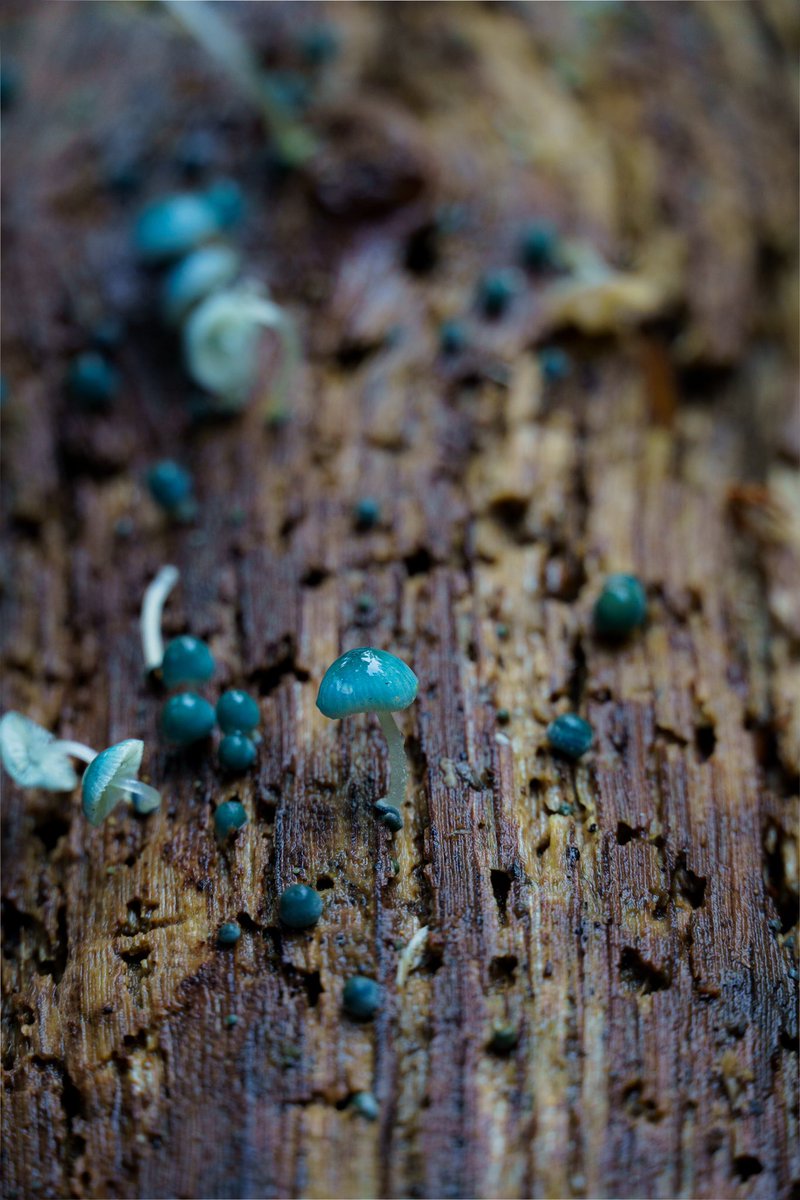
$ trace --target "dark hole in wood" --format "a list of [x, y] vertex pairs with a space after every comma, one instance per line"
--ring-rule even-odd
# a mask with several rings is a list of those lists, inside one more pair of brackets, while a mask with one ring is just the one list
[[786, 934], [800, 919], [800, 901], [786, 877], [784, 856], [782, 852], [782, 842], [786, 834], [782, 827], [774, 821], [769, 821], [764, 828], [763, 839], [766, 887], [774, 903], [782, 933]]
[[383, 341], [376, 342], [347, 342], [341, 345], [336, 354], [336, 362], [341, 369], [347, 371], [354, 371], [359, 367], [372, 355], [382, 348]]
[[296, 663], [293, 655], [286, 655], [269, 667], [256, 671], [253, 676], [253, 681], [258, 689], [260, 696], [264, 697], [273, 693], [280, 685], [287, 676], [293, 676], [298, 682], [307, 682], [309, 678], [308, 672], [299, 668]]
[[419, 548], [412, 553], [404, 557], [404, 562], [408, 576], [414, 576], [428, 573], [431, 569], [433, 565], [433, 560], [428, 550], [424, 548]]
[[694, 909], [701, 907], [704, 902], [707, 883], [707, 879], [696, 874], [686, 866], [686, 856], [683, 852], [678, 858], [675, 869], [674, 884], [682, 896], [690, 905]]
[[518, 959], [516, 955], [506, 955], [502, 956], [497, 956], [492, 959], [490, 965], [490, 979], [494, 982], [513, 982], [518, 964]]
[[620, 970], [622, 983], [628, 990], [638, 992], [645, 995], [668, 988], [671, 984], [666, 972], [643, 959], [636, 949], [629, 947], [625, 947], [622, 952], [620, 960]]
[[628, 845], [630, 841], [637, 837], [637, 830], [636, 830], [623, 821], [619, 821], [617, 825], [616, 839], [618, 846], [624, 846]]
[[126, 951], [117, 951], [118, 957], [129, 966], [134, 968], [140, 967], [143, 962], [148, 958], [151, 952], [151, 947], [146, 946]]
[[334, 881], [330, 875], [324, 874], [319, 876], [316, 882], [316, 890], [320, 891], [323, 890], [328, 890], [334, 886]]
[[491, 883], [494, 896], [501, 917], [504, 921], [507, 916], [507, 903], [512, 881], [510, 874], [506, 871], [496, 869], [492, 869], [490, 873]]
[[312, 589], [319, 587], [329, 576], [330, 572], [322, 568], [311, 568], [304, 573], [300, 580], [301, 586]]
[[751, 1155], [743, 1154], [735, 1157], [733, 1161], [733, 1167], [736, 1174], [741, 1181], [745, 1181], [762, 1172], [763, 1168], [761, 1161], [756, 1157]]
[[538, 857], [542, 857], [549, 848], [551, 843], [551, 839], [549, 834], [546, 834], [539, 842], [536, 847], [536, 853]]
[[527, 498], [517, 497], [504, 497], [493, 502], [490, 508], [490, 514], [496, 521], [512, 532], [516, 532], [524, 519], [527, 512], [529, 502]]
[[320, 973], [318, 970], [313, 972], [301, 972], [300, 977], [307, 997], [308, 1007], [313, 1009], [317, 1007], [318, 1000], [323, 990]]
[[69, 820], [61, 816], [53, 814], [34, 826], [34, 834], [42, 843], [47, 853], [51, 853], [55, 848], [59, 840], [69, 832], [70, 824]]
[[435, 223], [426, 223], [411, 234], [406, 243], [404, 259], [404, 266], [410, 273], [418, 275], [428, 275], [437, 267], [439, 260], [438, 233]]
[[700, 761], [705, 762], [709, 761], [715, 750], [717, 741], [714, 726], [710, 724], [700, 725], [695, 728], [695, 746]]

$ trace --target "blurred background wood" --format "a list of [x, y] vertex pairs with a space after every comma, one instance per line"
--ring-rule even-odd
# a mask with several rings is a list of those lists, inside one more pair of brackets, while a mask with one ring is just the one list
[[[800, 676], [797, 372], [796, 7], [788, 4], [226, 4], [225, 9], [270, 69], [305, 73], [319, 152], [302, 171], [282, 175], [249, 108], [157, 5], [40, 3], [3, 5], [4, 53], [17, 67], [20, 93], [3, 118], [4, 704], [94, 745], [143, 736], [148, 775], [166, 794], [159, 814], [87, 826], [76, 795], [23, 794], [3, 777], [3, 1165], [6, 1197], [787, 1196], [797, 1193], [797, 796]], [[130, 224], [144, 200], [187, 186], [180, 148], [200, 130], [208, 151], [200, 178], [231, 174], [245, 188], [247, 269], [297, 315], [307, 355], [288, 426], [267, 432], [255, 407], [237, 419], [208, 422], [181, 370], [178, 346], [158, 325], [154, 283], [132, 259]], [[256, 771], [232, 783], [217, 772], [214, 753], [170, 754], [156, 735], [160, 699], [143, 681], [136, 619], [144, 587], [164, 561], [183, 572], [166, 624], [209, 639], [221, 668], [207, 694], [238, 684], [261, 694], [264, 735]], [[373, 720], [327, 723], [313, 707], [319, 679], [336, 654], [359, 643], [388, 647], [411, 662], [421, 681], [419, 701], [402, 717], [414, 766], [403, 831], [392, 840], [370, 811], [386, 780], [383, 743]], [[580, 272], [572, 292], [548, 275], [530, 278], [503, 320], [481, 320], [472, 299], [482, 272], [514, 264], [521, 229], [540, 218], [619, 267], [594, 294]], [[121, 322], [121, 394], [109, 414], [78, 413], [63, 397], [66, 365], [105, 316]], [[596, 641], [588, 617], [604, 573], [635, 570], [651, 595], [648, 629], [618, 647]], [[177, 456], [195, 472], [201, 511], [191, 527], [165, 525], [142, 486], [148, 464]], [[576, 769], [546, 751], [546, 722], [574, 706], [593, 723], [597, 747]], [[281, 932], [275, 897], [297, 879], [323, 891], [325, 915], [310, 935]], [[341, 987], [358, 970], [382, 981], [387, 999], [374, 1025], [358, 1026], [341, 1015]], [[299, 59], [298, 38], [324, 20], [338, 27], [340, 55], [319, 74]], [[235, 794], [251, 819], [226, 851], [214, 842], [213, 807]], [[438, 352], [439, 322], [465, 313], [469, 346], [452, 360]], [[566, 380], [543, 380], [538, 349], [555, 341], [571, 356]], [[380, 502], [379, 526], [357, 531], [352, 509], [366, 495]], [[235, 917], [245, 932], [234, 951], [215, 947], [216, 928]], [[422, 927], [430, 931], [406, 978], [397, 975], [403, 949]], [[358, 1090], [375, 1092], [380, 1117], [369, 1123], [349, 1102]], [[488, 1048], [496, 1022], [519, 1034], [508, 1054]]]

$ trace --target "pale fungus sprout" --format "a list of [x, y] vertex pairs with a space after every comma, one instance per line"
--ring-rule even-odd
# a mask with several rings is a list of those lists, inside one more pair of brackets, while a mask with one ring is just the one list
[[146, 590], [143, 599], [140, 620], [140, 627], [145, 667], [148, 674], [160, 668], [164, 657], [164, 644], [162, 630], [162, 616], [165, 602], [179, 579], [179, 571], [174, 565], [164, 565], [158, 572]]
[[299, 345], [294, 322], [285, 310], [252, 285], [243, 284], [213, 293], [199, 303], [186, 320], [183, 331], [185, 365], [193, 380], [214, 396], [222, 408], [237, 411], [248, 402], [258, 381], [260, 340], [264, 330], [271, 330], [278, 336], [281, 346], [281, 362], [271, 394], [267, 415], [278, 418], [286, 414], [289, 384], [299, 362]]

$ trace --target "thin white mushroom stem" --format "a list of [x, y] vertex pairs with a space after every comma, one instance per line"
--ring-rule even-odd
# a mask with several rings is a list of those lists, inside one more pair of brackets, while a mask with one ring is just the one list
[[142, 814], [150, 812], [158, 808], [161, 802], [161, 793], [154, 787], [136, 778], [122, 778], [115, 781], [112, 792], [119, 799], [133, 806], [136, 812]]
[[89, 747], [84, 744], [70, 740], [57, 739], [56, 743], [59, 749], [69, 756], [74, 757], [88, 764], [92, 762], [97, 756], [98, 752]]
[[405, 741], [392, 713], [380, 711], [378, 717], [387, 742], [389, 754], [389, 788], [384, 801], [401, 810], [405, 798], [408, 776], [408, 764], [405, 749]]
[[145, 669], [148, 674], [161, 666], [164, 654], [164, 644], [162, 630], [162, 618], [165, 602], [178, 580], [179, 572], [175, 566], [167, 565], [160, 569], [146, 590], [143, 598], [140, 621], [140, 626]]

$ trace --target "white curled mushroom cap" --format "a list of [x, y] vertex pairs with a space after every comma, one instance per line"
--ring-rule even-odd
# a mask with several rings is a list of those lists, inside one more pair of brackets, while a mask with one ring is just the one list
[[27, 788], [37, 788], [53, 791], [70, 791], [77, 785], [77, 776], [65, 750], [65, 743], [59, 741], [46, 729], [20, 713], [8, 711], [0, 721], [0, 757], [7, 772], [20, 785]]
[[[120, 801], [129, 800], [136, 784], [144, 752], [144, 742], [137, 739], [127, 739], [99, 753], [84, 774], [82, 785], [82, 799], [84, 815], [92, 825], [100, 825]], [[157, 798], [153, 807], [160, 803], [160, 795], [146, 785], [140, 786], [154, 792]]]
[[246, 403], [258, 380], [258, 346], [263, 329], [273, 329], [280, 339], [284, 361], [277, 390], [285, 391], [287, 372], [292, 368], [297, 357], [296, 336], [293, 323], [286, 312], [254, 288], [243, 285], [238, 287], [215, 292], [200, 303], [189, 316], [184, 327], [184, 353], [186, 366], [193, 380], [231, 408], [239, 408]]

